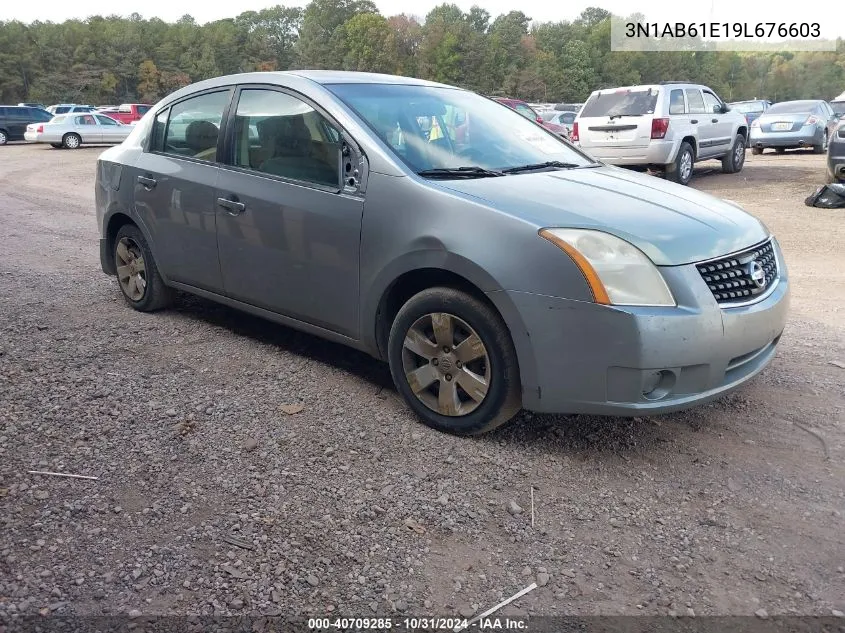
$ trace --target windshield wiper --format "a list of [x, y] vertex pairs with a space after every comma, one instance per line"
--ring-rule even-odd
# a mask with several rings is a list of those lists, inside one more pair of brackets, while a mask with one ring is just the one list
[[639, 116], [643, 116], [642, 114], [626, 113], [624, 114], [618, 114], [610, 115], [608, 119], [612, 120], [615, 118], [620, 118], [624, 116], [628, 117]]
[[563, 168], [568, 169], [581, 167], [581, 165], [574, 163], [570, 163], [558, 161], [549, 161], [507, 168], [500, 171], [505, 174], [510, 174], [548, 168]]
[[419, 171], [418, 175], [429, 178], [441, 178], [445, 179], [456, 178], [471, 178], [494, 177], [503, 176], [504, 172], [492, 170], [477, 166], [463, 166], [454, 168], [438, 168]]

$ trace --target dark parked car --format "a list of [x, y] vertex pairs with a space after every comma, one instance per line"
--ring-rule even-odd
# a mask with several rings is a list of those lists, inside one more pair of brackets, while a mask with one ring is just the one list
[[17, 103], [18, 106], [29, 107], [40, 108], [38, 109], [46, 110], [46, 106], [44, 104], [38, 103]]
[[49, 121], [53, 118], [52, 114], [39, 108], [19, 106], [0, 106], [0, 145], [4, 145], [10, 141], [24, 140], [24, 136], [28, 124], [35, 123], [45, 123]]
[[836, 129], [829, 142], [827, 160], [827, 170], [828, 182], [845, 182], [845, 120], [839, 122], [838, 128]]
[[[458, 434], [480, 434], [507, 422], [521, 407], [538, 412], [644, 415], [679, 410], [720, 397], [755, 377], [774, 357], [787, 318], [789, 299], [788, 271], [776, 239], [764, 224], [735, 204], [677, 184], [604, 165], [532, 121], [473, 92], [408, 77], [314, 70], [233, 75], [207, 80], [181, 89], [155, 105], [122, 145], [102, 152], [96, 166], [95, 199], [102, 271], [115, 277], [129, 306], [142, 312], [164, 308], [177, 288], [364, 351], [387, 362], [399, 394], [427, 425]], [[467, 120], [471, 127], [461, 140], [448, 129]], [[422, 125], [433, 117], [442, 133], [434, 138]]]
[[728, 103], [729, 108], [743, 114], [746, 118], [746, 122], [750, 125], [771, 107], [772, 103], [767, 100], [752, 100]]

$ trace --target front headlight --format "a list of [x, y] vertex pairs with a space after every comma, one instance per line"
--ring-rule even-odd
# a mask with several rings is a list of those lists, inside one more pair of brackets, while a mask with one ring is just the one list
[[676, 302], [661, 273], [645, 254], [627, 241], [601, 231], [581, 229], [547, 228], [539, 231], [539, 235], [553, 243], [567, 253], [581, 271], [590, 287], [595, 301], [602, 304], [637, 306], [675, 306]]

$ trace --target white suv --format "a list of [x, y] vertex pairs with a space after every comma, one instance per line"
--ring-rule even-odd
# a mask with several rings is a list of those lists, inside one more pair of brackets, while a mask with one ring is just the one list
[[606, 89], [594, 91], [580, 111], [573, 125], [572, 140], [588, 153], [602, 161], [613, 165], [660, 168], [664, 170], [667, 178], [686, 185], [692, 177], [694, 161], [716, 159], [722, 160], [722, 170], [727, 173], [737, 173], [743, 168], [749, 128], [743, 114], [731, 109], [707, 86], [676, 82], [663, 82], [659, 84]]

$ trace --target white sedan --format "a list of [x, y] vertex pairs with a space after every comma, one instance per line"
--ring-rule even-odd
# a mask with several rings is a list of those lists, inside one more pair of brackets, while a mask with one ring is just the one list
[[129, 125], [125, 125], [105, 115], [94, 113], [74, 113], [56, 116], [47, 123], [35, 123], [27, 125], [24, 137], [26, 141], [40, 143], [49, 143], [56, 148], [76, 149], [85, 144], [117, 144], [122, 143], [134, 128]]

